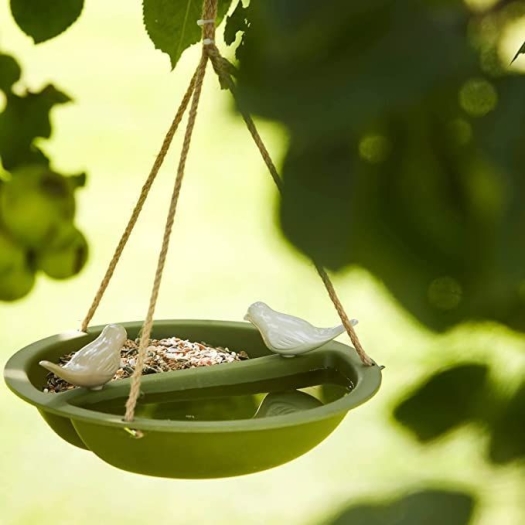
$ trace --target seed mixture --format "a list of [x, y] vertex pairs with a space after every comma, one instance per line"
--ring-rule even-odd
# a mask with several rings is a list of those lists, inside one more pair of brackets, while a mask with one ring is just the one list
[[[223, 347], [211, 347], [204, 343], [192, 342], [175, 337], [157, 340], [152, 339], [148, 348], [142, 374], [145, 375], [177, 370], [207, 366], [249, 359], [245, 351], [235, 352]], [[131, 377], [135, 369], [139, 346], [139, 339], [132, 340], [128, 339], [124, 344], [121, 350], [121, 365], [111, 381]], [[54, 374], [50, 372], [47, 376], [47, 383], [42, 391], [50, 393], [56, 393], [77, 388]], [[62, 367], [73, 357], [74, 352], [59, 358], [59, 363]]]

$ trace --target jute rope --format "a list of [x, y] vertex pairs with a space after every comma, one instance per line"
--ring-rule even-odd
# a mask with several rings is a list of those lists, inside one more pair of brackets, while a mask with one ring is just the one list
[[[161, 250], [159, 256], [148, 310], [142, 330], [135, 369], [131, 378], [130, 394], [126, 403], [125, 421], [129, 422], [133, 421], [136, 405], [140, 392], [140, 386], [143, 368], [152, 329], [154, 314], [159, 292], [173, 226], [187, 159], [190, 147], [192, 135], [194, 129], [206, 67], [208, 61], [207, 42], [212, 41], [215, 35], [215, 27], [213, 22], [202, 25], [203, 44], [204, 43], [200, 62], [196, 70], [194, 91], [176, 177], [165, 227]], [[203, 21], [215, 20], [217, 12], [217, 0], [205, 0], [203, 7]]]
[[[133, 421], [137, 401], [140, 394], [140, 386], [143, 368], [152, 329], [155, 310], [160, 288], [183, 179], [199, 104], [207, 63], [210, 60], [222, 86], [228, 88], [235, 99], [249, 131], [262, 156], [265, 163], [278, 189], [282, 192], [283, 183], [250, 115], [240, 107], [231, 73], [234, 68], [227, 60], [222, 57], [214, 42], [215, 34], [215, 21], [217, 13], [217, 0], [204, 0], [202, 18], [198, 23], [202, 26], [203, 49], [200, 61], [173, 121], [167, 133], [127, 225], [91, 306], [82, 324], [82, 332], [86, 330], [105, 292], [155, 179], [168, 151], [175, 133], [191, 100], [191, 105], [175, 181], [172, 194], [147, 313], [142, 329], [135, 369], [131, 378], [131, 388], [126, 404], [125, 421], [129, 422]], [[350, 338], [363, 363], [368, 366], [375, 364], [366, 354], [337, 295], [332, 283], [324, 268], [314, 261], [315, 266]], [[142, 432], [127, 428], [134, 437], [142, 437]]]
[[366, 366], [372, 366], [375, 364], [365, 352], [346, 312], [339, 298], [338, 297], [332, 282], [324, 268], [314, 261], [314, 265], [324, 284], [329, 296], [331, 299], [335, 307], [345, 329], [361, 360]]
[[165, 136], [160, 150], [157, 155], [148, 177], [143, 186], [137, 202], [108, 267], [97, 292], [89, 309], [81, 325], [81, 331], [86, 332], [87, 328], [95, 313], [108, 286], [129, 238], [137, 221], [152, 186], [156, 178], [172, 142], [174, 136], [183, 117], [193, 93], [195, 86], [197, 71], [193, 76], [169, 129]]
[[207, 53], [203, 53], [197, 71], [194, 91], [177, 173], [165, 227], [161, 250], [159, 256], [148, 310], [142, 330], [135, 369], [131, 379], [130, 393], [126, 404], [125, 421], [133, 421], [136, 403], [140, 393], [140, 385], [143, 367], [150, 338], [155, 308], [158, 297], [163, 272], [168, 251], [170, 238], [183, 179], [186, 162], [189, 151], [199, 103], [208, 58]]
[[[220, 52], [216, 46], [211, 46], [208, 50], [213, 67], [219, 78], [221, 86], [226, 86], [230, 91], [237, 104], [237, 106], [256, 145], [279, 191], [282, 193], [283, 187], [283, 182], [259, 133], [250, 115], [243, 109], [236, 92], [236, 87], [231, 76], [232, 65], [225, 59], [221, 56]], [[370, 366], [375, 364], [365, 352], [353, 327], [337, 294], [329, 276], [324, 268], [316, 262], [312, 261], [324, 284], [329, 296], [333, 303], [344, 327], [361, 360], [365, 365]]]

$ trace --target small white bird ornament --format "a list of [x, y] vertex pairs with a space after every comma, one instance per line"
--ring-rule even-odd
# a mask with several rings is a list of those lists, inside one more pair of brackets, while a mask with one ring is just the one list
[[75, 353], [71, 360], [63, 367], [48, 361], [40, 361], [40, 365], [71, 384], [93, 390], [101, 390], [103, 385], [110, 381], [120, 366], [120, 351], [127, 338], [127, 332], [121, 325], [113, 324], [105, 327], [100, 335], [93, 341]]
[[[345, 329], [342, 324], [332, 328], [321, 328], [315, 327], [301, 318], [275, 311], [263, 302], [255, 302], [249, 307], [244, 319], [252, 323], [259, 331], [267, 347], [272, 351], [286, 357], [291, 357], [311, 351], [322, 346], [343, 333]], [[352, 318], [351, 322], [354, 327], [359, 322]]]

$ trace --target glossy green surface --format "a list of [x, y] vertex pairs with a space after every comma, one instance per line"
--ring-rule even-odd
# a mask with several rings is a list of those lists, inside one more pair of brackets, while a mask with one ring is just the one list
[[[75, 332], [53, 336], [22, 349], [7, 362], [4, 375], [7, 385], [16, 394], [37, 408], [54, 431], [71, 444], [90, 450], [109, 464], [125, 470], [155, 476], [181, 478], [213, 478], [246, 474], [274, 467], [300, 456], [315, 446], [331, 433], [349, 410], [367, 401], [379, 388], [382, 376], [378, 366], [364, 367], [351, 347], [334, 342], [306, 355], [288, 359], [270, 353], [264, 345], [256, 329], [249, 324], [217, 321], [160, 321], [155, 324], [152, 337], [157, 338], [176, 336], [249, 353], [250, 360], [200, 368], [143, 376], [141, 386], [142, 394], [136, 417], [132, 425], [124, 422], [118, 407], [124, 403], [129, 391], [130, 381], [126, 379], [112, 382], [98, 392], [76, 389], [58, 394], [46, 394], [41, 391], [47, 372], [37, 364], [41, 359], [56, 360], [60, 356], [79, 349], [99, 335], [103, 327], [92, 327], [87, 334]], [[236, 419], [208, 416], [199, 420], [165, 419], [173, 416], [169, 410], [161, 417], [148, 415], [144, 407], [156, 410], [184, 400], [194, 404], [197, 399], [215, 399], [310, 387], [317, 384], [326, 385], [327, 391], [332, 393], [330, 400], [323, 405], [294, 410], [280, 410], [279, 415], [256, 417], [245, 409]], [[131, 339], [136, 337], [143, 323], [123, 323]], [[334, 394], [331, 385], [347, 386], [348, 394]], [[129, 427], [143, 432], [143, 437], [137, 440], [125, 429]]]

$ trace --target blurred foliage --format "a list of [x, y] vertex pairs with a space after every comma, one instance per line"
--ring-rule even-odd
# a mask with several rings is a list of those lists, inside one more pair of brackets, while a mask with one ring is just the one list
[[83, 267], [87, 259], [88, 248], [84, 236], [73, 224], [75, 213], [75, 189], [84, 185], [86, 176], [82, 174], [67, 177], [53, 170], [46, 155], [34, 142], [39, 138], [49, 138], [51, 134], [50, 112], [54, 106], [71, 101], [69, 97], [51, 84], [36, 92], [26, 90], [20, 95], [13, 91], [13, 86], [21, 79], [21, 68], [13, 57], [0, 53], [0, 89], [5, 97], [5, 107], [0, 114], [0, 158], [2, 170], [0, 170], [0, 301], [14, 301], [27, 295], [32, 289], [36, 280], [36, 274], [40, 271], [55, 279], [64, 279], [76, 275]]
[[[476, 418], [478, 401], [486, 387], [488, 370], [487, 366], [476, 364], [464, 364], [435, 374], [422, 385], [408, 395], [395, 409], [394, 416], [396, 420], [411, 430], [421, 442], [426, 442], [439, 437], [458, 426]], [[430, 413], [430, 418], [424, 415]]]
[[323, 525], [458, 525], [469, 525], [476, 503], [472, 496], [458, 491], [428, 489], [413, 493], [387, 504], [364, 504], [351, 506]]
[[525, 53], [525, 42], [519, 49], [516, 53], [511, 62], [512, 64], [519, 56], [520, 55]]
[[[51, 169], [48, 157], [35, 143], [36, 138], [49, 138], [51, 134], [50, 111], [55, 105], [69, 102], [70, 98], [51, 84], [36, 92], [26, 91], [21, 95], [12, 88], [21, 78], [21, 68], [13, 57], [0, 53], [0, 90], [4, 92], [6, 104], [0, 115], [0, 204], [0, 301], [14, 301], [26, 296], [33, 289], [36, 274], [40, 271], [55, 279], [67, 279], [79, 273], [87, 262], [88, 246], [83, 233], [74, 225], [75, 207], [74, 191], [85, 183], [85, 173], [67, 177]], [[184, 49], [199, 41], [202, 29], [195, 22], [201, 18], [202, 0], [143, 0], [144, 25], [155, 47], [167, 53], [174, 68]], [[37, 0], [10, 0], [11, 13], [18, 27], [37, 44], [51, 39], [61, 34], [79, 18], [84, 6], [84, 0], [58, 0], [54, 2], [41, 2]], [[218, 22], [224, 17], [230, 5], [230, 0], [219, 0]]]
[[34, 145], [34, 140], [38, 137], [47, 138], [51, 137], [50, 111], [55, 105], [65, 103], [70, 101], [69, 97], [53, 86], [49, 85], [37, 93], [26, 92], [23, 96], [19, 96], [9, 90], [6, 93], [6, 108], [0, 115], [0, 153], [5, 170], [10, 170], [20, 165], [36, 163], [47, 165], [49, 161], [38, 147]]
[[525, 457], [525, 384], [523, 381], [513, 394], [500, 400], [497, 413], [487, 421], [491, 436], [489, 454], [490, 459], [495, 463], [503, 464], [513, 461], [523, 460]]
[[[240, 104], [249, 111], [286, 127], [290, 142], [282, 164], [283, 190], [279, 213], [283, 232], [293, 245], [318, 262], [336, 271], [349, 265], [361, 265], [382, 280], [401, 305], [426, 327], [441, 332], [468, 321], [491, 320], [525, 332], [525, 130], [525, 77], [510, 71], [500, 56], [500, 42], [508, 25], [525, 16], [525, 1], [496, 0], [482, 9], [471, 10], [464, 1], [374, 0], [363, 2], [296, 0], [269, 0], [235, 8], [226, 28], [226, 41], [233, 42], [237, 33]], [[486, 425], [489, 460], [498, 464], [525, 460], [525, 385], [510, 394], [489, 380], [489, 367], [483, 364], [467, 363], [433, 374], [397, 403], [393, 417], [423, 443], [429, 442], [468, 422]], [[375, 508], [353, 510], [342, 523], [391, 523]]]
[[[244, 6], [241, 0], [238, 0], [238, 2], [231, 14], [227, 17], [224, 32], [224, 39], [226, 44], [230, 45], [234, 44], [239, 33], [244, 37], [244, 32], [249, 28], [249, 12], [248, 8]], [[237, 47], [237, 52], [244, 41], [241, 37], [241, 41]]]
[[471, 319], [493, 319], [521, 331], [525, 330], [525, 205], [525, 160], [522, 149], [525, 78], [506, 72], [497, 49], [506, 25], [525, 13], [524, 2], [500, 2], [484, 13], [472, 13], [462, 1], [376, 0], [365, 2], [268, 1], [250, 3], [240, 57], [239, 87], [242, 103], [253, 112], [286, 125], [291, 140], [283, 165], [284, 192], [280, 208], [281, 226], [291, 242], [306, 254], [330, 268], [336, 270], [348, 265], [362, 265], [380, 278], [410, 314], [430, 328], [441, 331]]
[[[519, 331], [525, 331], [525, 99], [525, 77], [510, 70], [498, 50], [507, 27], [525, 15], [525, 1], [495, 0], [475, 9], [461, 0], [369, 0], [360, 2], [301, 0], [219, 1], [220, 20], [230, 8], [223, 35], [227, 44], [236, 46], [240, 102], [249, 112], [284, 125], [290, 138], [282, 169], [284, 186], [279, 213], [283, 232], [294, 246], [332, 271], [358, 264], [382, 280], [401, 305], [426, 327], [440, 332], [472, 320], [493, 320]], [[0, 300], [13, 300], [29, 292], [39, 269], [60, 280], [76, 274], [86, 262], [87, 243], [74, 224], [74, 190], [83, 183], [85, 176], [66, 177], [52, 170], [44, 153], [35, 144], [36, 137], [50, 137], [49, 111], [70, 99], [53, 86], [19, 95], [11, 87], [20, 80], [21, 70], [14, 58], [0, 53], [0, 88], [6, 95], [6, 107], [0, 115], [0, 157], [7, 173], [0, 181]], [[465, 423], [484, 424], [488, 430], [487, 456], [494, 464], [502, 464], [525, 459], [525, 382], [510, 392], [492, 382], [485, 364], [466, 363], [430, 376], [398, 403], [392, 416], [422, 442], [429, 443]], [[468, 524], [474, 508], [474, 499], [464, 493], [426, 490], [386, 504], [352, 506], [333, 520], [331, 524]], [[201, 0], [143, 0], [144, 25], [155, 47], [168, 54], [173, 68], [185, 49], [200, 39]], [[82, 11], [83, 0], [62, 0], [52, 3], [11, 0], [12, 15], [21, 29], [38, 43], [60, 34], [76, 20]], [[525, 51], [522, 45], [513, 60]]]
[[460, 426], [469, 423], [484, 425], [488, 438], [487, 456], [490, 461], [496, 464], [504, 464], [525, 459], [525, 382], [513, 391], [503, 390], [489, 380], [489, 371], [486, 365], [474, 363], [466, 363], [435, 373], [406, 395], [397, 405], [393, 413], [395, 420], [411, 431], [418, 440], [424, 443], [433, 441]]

